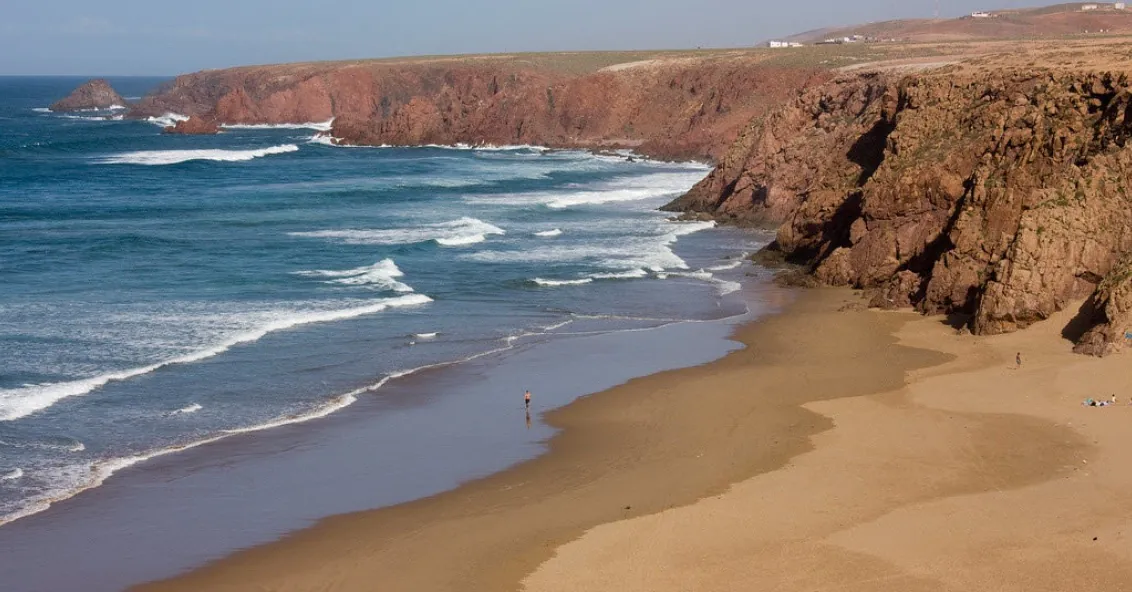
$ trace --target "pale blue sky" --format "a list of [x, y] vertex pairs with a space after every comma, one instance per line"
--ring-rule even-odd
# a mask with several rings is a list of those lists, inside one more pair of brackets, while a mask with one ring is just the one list
[[[0, 74], [162, 75], [245, 64], [405, 55], [556, 50], [637, 49], [747, 46], [773, 37], [825, 26], [898, 18], [931, 16], [937, 0], [401, 0], [300, 2], [295, 0], [193, 0], [175, 8], [150, 0], [56, 0], [36, 2], [13, 0], [0, 9]], [[1043, 3], [1021, 0], [939, 0], [941, 16], [956, 16], [979, 9], [1009, 8]]]

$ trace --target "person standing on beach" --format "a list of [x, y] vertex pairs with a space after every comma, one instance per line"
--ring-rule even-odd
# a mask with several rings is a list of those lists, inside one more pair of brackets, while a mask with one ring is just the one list
[[525, 403], [525, 407], [529, 412], [529, 410], [531, 403], [531, 394], [529, 390], [525, 391], [524, 399]]
[[1022, 360], [1020, 352], [1019, 352], [1017, 353], [1016, 354], [1016, 368], [1020, 368], [1022, 364]]

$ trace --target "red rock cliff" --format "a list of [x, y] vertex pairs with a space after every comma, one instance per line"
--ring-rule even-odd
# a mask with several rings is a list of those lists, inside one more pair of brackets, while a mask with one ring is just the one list
[[521, 60], [488, 57], [398, 62], [383, 61], [281, 65], [209, 71], [182, 76], [160, 92], [142, 100], [130, 113], [134, 118], [171, 112], [200, 116], [219, 123], [298, 123], [334, 120], [332, 135], [350, 144], [400, 145], [472, 143], [545, 145], [556, 147], [631, 147], [652, 156], [713, 159], [723, 154], [750, 119], [789, 98], [798, 89], [828, 79], [823, 69], [772, 66], [746, 53], [732, 56], [684, 57], [642, 60], [579, 73]]
[[49, 106], [52, 111], [61, 112], [95, 109], [107, 109], [117, 106], [126, 106], [126, 102], [110, 85], [105, 79], [92, 79], [78, 87], [66, 97]]
[[726, 221], [780, 224], [774, 246], [825, 283], [865, 289], [875, 307], [915, 307], [923, 312], [963, 315], [974, 333], [993, 334], [1019, 330], [1087, 297], [1072, 336], [1079, 339], [1078, 351], [1102, 355], [1120, 348], [1132, 323], [1132, 263], [1132, 199], [1128, 193], [1132, 162], [1132, 86], [1124, 74], [1006, 71], [972, 77], [940, 74], [887, 78], [875, 74], [849, 77], [807, 91], [767, 117], [752, 122], [710, 176], [670, 208], [707, 212]]

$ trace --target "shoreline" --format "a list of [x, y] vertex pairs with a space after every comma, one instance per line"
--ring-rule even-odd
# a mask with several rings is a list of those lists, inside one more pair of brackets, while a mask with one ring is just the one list
[[[333, 590], [365, 589], [372, 581], [382, 581], [391, 589], [434, 590], [510, 590], [560, 547], [598, 525], [654, 514], [725, 492], [733, 483], [780, 468], [812, 447], [809, 438], [832, 427], [826, 419], [801, 406], [814, 401], [866, 395], [903, 386], [905, 370], [935, 366], [949, 361], [947, 355], [897, 344], [893, 335], [911, 316], [836, 311], [852, 294], [844, 289], [790, 292], [796, 298], [781, 311], [738, 328], [733, 337], [746, 347], [708, 364], [650, 375], [577, 401], [546, 414], [545, 421], [558, 430], [544, 455], [442, 494], [396, 506], [332, 517], [274, 543], [248, 549], [182, 576], [133, 588], [137, 590], [236, 590], [258, 587], [275, 590], [306, 590], [334, 582]], [[880, 348], [890, 354], [868, 358]], [[806, 391], [795, 389], [800, 375]], [[840, 372], [828, 372], [831, 362]]]
[[[87, 589], [112, 590], [191, 569], [238, 549], [275, 540], [326, 516], [393, 505], [448, 490], [542, 454], [553, 430], [537, 419], [524, 427], [521, 404], [516, 418], [508, 403], [493, 395], [517, 384], [546, 384], [536, 390], [536, 408], [555, 407], [638, 376], [717, 358], [738, 346], [726, 338], [738, 322], [768, 312], [757, 295], [733, 314], [710, 320], [674, 320], [653, 327], [545, 334], [509, 343], [504, 350], [482, 353], [471, 360], [428, 367], [385, 384], [380, 397], [362, 397], [350, 408], [311, 423], [234, 436], [126, 468], [104, 484], [0, 528], [0, 571], [7, 571], [19, 589], [54, 590], [85, 583]], [[119, 542], [100, 550], [81, 543], [94, 537]], [[747, 283], [754, 292], [777, 290], [762, 278]], [[60, 560], [72, 566], [64, 573], [52, 573]], [[618, 364], [605, 363], [602, 352], [617, 355]], [[672, 344], [692, 345], [694, 351], [682, 352]], [[176, 542], [166, 542], [169, 532], [177, 532]], [[53, 549], [48, 555], [35, 549]]]
[[[1127, 426], [1132, 370], [1117, 357], [1099, 359], [1076, 355], [1060, 333], [1073, 314], [1064, 312], [1025, 332], [986, 338], [958, 335], [939, 319], [903, 312], [860, 310], [858, 297], [846, 289], [791, 291], [797, 298], [780, 312], [745, 324], [733, 336], [747, 346], [713, 363], [642, 377], [548, 413], [547, 423], [559, 429], [544, 455], [447, 493], [389, 508], [332, 517], [272, 544], [251, 548], [183, 576], [134, 588], [141, 591], [242, 590], [369, 590], [375, 581], [394, 590], [616, 590], [660, 592], [700, 589], [904, 591], [966, 590], [1116, 590], [1132, 580], [1132, 512], [1124, 501], [1132, 476], [1123, 454], [1132, 444]], [[1120, 392], [1122, 405], [1108, 409], [1082, 406], [1078, 396]], [[1014, 368], [1014, 352], [1022, 352], [1025, 365]]]

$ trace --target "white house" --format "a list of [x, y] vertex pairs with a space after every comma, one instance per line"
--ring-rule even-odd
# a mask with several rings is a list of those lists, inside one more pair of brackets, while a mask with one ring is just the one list
[[1099, 5], [1095, 4], [1085, 4], [1081, 6], [1081, 11], [1094, 11], [1099, 9]]
[[971, 18], [990, 18], [991, 16], [988, 12], [978, 11], [979, 12], [974, 12], [970, 14]]
[[1113, 4], [1113, 6], [1115, 10], [1125, 10], [1126, 8], [1126, 3], [1124, 2], [1118, 2]]
[[795, 42], [777, 41], [773, 40], [768, 42], [768, 48], [793, 48], [802, 47], [803, 44]]

